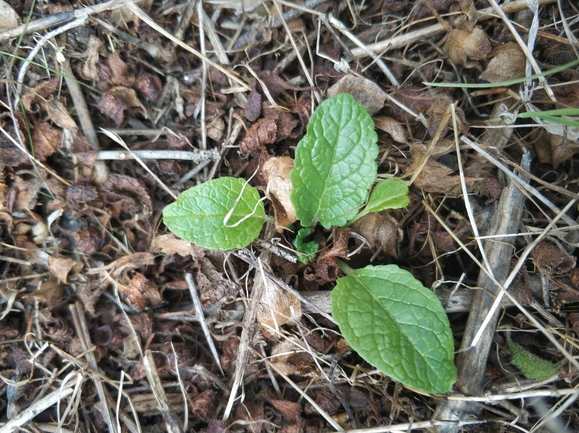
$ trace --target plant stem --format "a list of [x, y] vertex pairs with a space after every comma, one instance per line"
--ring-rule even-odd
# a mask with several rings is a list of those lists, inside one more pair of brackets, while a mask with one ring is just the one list
[[353, 272], [355, 272], [355, 270], [347, 265], [345, 262], [339, 259], [337, 259], [337, 264], [338, 262], [339, 267], [346, 276], [352, 276]]

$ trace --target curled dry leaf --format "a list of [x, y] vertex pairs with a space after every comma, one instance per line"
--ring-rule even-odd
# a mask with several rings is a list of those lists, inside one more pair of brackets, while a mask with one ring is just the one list
[[215, 116], [207, 126], [207, 137], [215, 141], [220, 141], [223, 137], [225, 130], [225, 123], [222, 116], [217, 115], [219, 116]]
[[471, 32], [460, 29], [452, 29], [448, 35], [443, 49], [449, 56], [452, 61], [456, 64], [467, 68], [480, 67], [476, 62], [487, 58], [492, 49], [490, 41], [485, 32], [479, 27], [475, 27]]
[[52, 127], [46, 121], [35, 126], [32, 137], [33, 141], [35, 155], [38, 160], [44, 162], [50, 156], [55, 153], [62, 140], [62, 132], [59, 130]]
[[392, 139], [398, 143], [406, 144], [408, 141], [408, 134], [406, 129], [401, 123], [390, 117], [380, 117], [374, 119], [375, 124], [376, 128], [381, 130], [389, 134], [392, 138]]
[[251, 122], [253, 122], [257, 120], [261, 114], [262, 105], [261, 107], [262, 97], [255, 87], [254, 87], [247, 98], [247, 101], [243, 113], [244, 117]]
[[74, 269], [78, 271], [82, 268], [82, 264], [70, 258], [48, 256], [48, 267], [51, 273], [55, 275], [60, 281], [64, 283], [67, 282], [69, 273]]
[[38, 289], [29, 294], [24, 295], [24, 299], [32, 305], [35, 301], [50, 308], [56, 306], [66, 295], [62, 282], [53, 277], [45, 281], [42, 281]]
[[125, 113], [128, 108], [128, 106], [109, 92], [105, 92], [101, 97], [96, 107], [104, 114], [112, 120], [117, 127], [123, 123], [125, 119]]
[[300, 300], [286, 291], [264, 275], [258, 273], [259, 283], [264, 285], [261, 298], [257, 307], [257, 321], [265, 335], [272, 338], [279, 334], [281, 326], [285, 324], [292, 324], [301, 319], [302, 312]]
[[277, 124], [274, 117], [267, 117], [259, 119], [248, 131], [246, 135], [240, 144], [240, 148], [243, 153], [248, 153], [261, 147], [275, 142], [277, 134]]
[[151, 249], [150, 248], [151, 253], [159, 253], [168, 255], [173, 254], [177, 254], [183, 257], [190, 255], [194, 260], [200, 260], [204, 255], [204, 248], [197, 246], [190, 242], [182, 239], [177, 238], [174, 234], [170, 233], [166, 234], [155, 236], [152, 242]]
[[147, 73], [143, 73], [138, 76], [133, 86], [143, 97], [152, 102], [156, 102], [160, 96], [162, 91], [163, 85], [161, 81], [158, 76], [153, 74]]
[[122, 86], [116, 86], [118, 87], [113, 87], [110, 91], [115, 97], [128, 107], [133, 108], [136, 112], [140, 114], [146, 119], [148, 118], [147, 110], [146, 109], [138, 97], [136, 92], [134, 89]]
[[56, 91], [60, 82], [56, 79], [48, 81], [44, 81], [38, 85], [32, 88], [28, 89], [22, 98], [22, 103], [27, 113], [32, 113], [38, 111], [38, 105], [42, 105], [49, 96], [56, 92]]
[[[460, 177], [454, 174], [454, 170], [434, 160], [430, 157], [416, 178], [414, 184], [426, 192], [437, 193], [446, 193], [453, 194], [460, 192]], [[426, 149], [424, 145], [415, 144], [411, 148], [411, 152], [413, 156], [413, 162], [407, 169], [407, 174], [412, 174], [421, 167]], [[471, 184], [480, 179], [465, 177], [466, 184]]]
[[65, 106], [59, 101], [53, 98], [51, 98], [45, 105], [46, 110], [49, 117], [55, 124], [62, 128], [71, 130], [77, 128], [76, 122], [73, 120]]
[[107, 62], [111, 70], [111, 80], [114, 85], [121, 86], [129, 86], [134, 83], [135, 77], [130, 71], [129, 65], [122, 59], [120, 51], [116, 51], [108, 56]]
[[567, 137], [553, 133], [552, 132], [549, 136], [551, 155], [551, 161], [554, 168], [558, 167], [562, 163], [568, 160], [579, 151], [579, 142], [571, 140]]
[[365, 238], [372, 250], [380, 250], [393, 257], [398, 259], [397, 246], [403, 237], [403, 233], [395, 218], [387, 212], [382, 212], [378, 213], [374, 212], [366, 215], [358, 220], [352, 225], [351, 229]]
[[270, 159], [264, 164], [263, 171], [264, 176], [267, 183], [267, 188], [266, 192], [268, 197], [271, 201], [274, 209], [276, 231], [281, 232], [297, 220], [294, 207], [290, 199], [290, 194], [292, 190], [292, 186], [289, 175], [294, 166], [294, 162], [292, 158], [288, 157], [275, 157]]
[[340, 93], [350, 93], [356, 100], [356, 101], [364, 106], [370, 115], [372, 115], [383, 108], [386, 97], [385, 93], [375, 82], [365, 78], [352, 75], [345, 75], [327, 91], [328, 97], [332, 97]]
[[562, 250], [557, 246], [546, 241], [542, 241], [532, 250], [531, 255], [536, 266], [543, 275], [548, 276], [562, 274], [569, 272], [576, 264], [575, 258]]
[[495, 48], [491, 54], [491, 59], [486, 68], [480, 76], [481, 79], [490, 82], [497, 82], [510, 80], [524, 76], [526, 59], [518, 44], [514, 42], [507, 43]]
[[91, 35], [88, 42], [86, 51], [81, 55], [84, 60], [81, 64], [79, 71], [81, 77], [86, 80], [93, 80], [97, 79], [98, 75], [98, 69], [97, 65], [99, 61], [99, 51], [103, 44], [100, 38], [93, 35]]
[[146, 306], [157, 307], [161, 305], [163, 301], [162, 300], [156, 285], [142, 274], [137, 272], [127, 281], [121, 281], [118, 285], [119, 294], [121, 298], [129, 307], [138, 312], [142, 312]]

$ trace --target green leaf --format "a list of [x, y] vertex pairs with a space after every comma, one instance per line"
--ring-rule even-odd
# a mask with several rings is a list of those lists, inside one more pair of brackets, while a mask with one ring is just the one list
[[305, 242], [305, 238], [311, 235], [311, 230], [308, 228], [301, 228], [298, 232], [294, 242], [297, 251], [304, 254], [304, 256], [298, 256], [298, 261], [304, 264], [306, 264], [315, 258], [315, 253], [319, 250], [320, 246], [317, 242], [313, 241]]
[[247, 184], [244, 179], [227, 177], [211, 180], [189, 189], [180, 194], [175, 202], [167, 206], [163, 211], [164, 222], [175, 235], [208, 249], [227, 250], [245, 247], [258, 237], [265, 220], [265, 211], [258, 192], [255, 188]]
[[373, 212], [377, 212], [389, 209], [396, 209], [405, 207], [411, 202], [408, 193], [408, 186], [402, 179], [385, 179], [377, 184], [373, 189], [368, 200], [368, 202], [364, 209], [347, 224], [350, 225], [355, 221], [367, 214]]
[[395, 265], [369, 266], [362, 269], [351, 270], [350, 275], [339, 279], [331, 294], [333, 316], [346, 340], [361, 357], [387, 375], [407, 386], [428, 393], [440, 394], [448, 392], [456, 380], [456, 369], [453, 362], [454, 352], [453, 337], [447, 316], [438, 298], [409, 273]]
[[514, 342], [509, 342], [508, 346], [513, 355], [512, 354], [511, 363], [518, 368], [526, 378], [536, 380], [544, 380], [558, 373], [558, 367], [554, 364], [535, 355], [530, 353]]
[[375, 159], [378, 154], [377, 137], [372, 119], [363, 106], [355, 101], [351, 95], [342, 93], [323, 102], [311, 116], [307, 129], [307, 133], [296, 148], [295, 167], [290, 174], [293, 189], [290, 197], [302, 226], [312, 228], [318, 221], [327, 229], [333, 226], [342, 227], [357, 214], [359, 209], [364, 203], [377, 174], [377, 166]]

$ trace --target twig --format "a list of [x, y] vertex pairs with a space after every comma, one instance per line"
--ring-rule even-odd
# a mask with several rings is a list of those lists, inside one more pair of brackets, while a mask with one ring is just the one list
[[[71, 98], [76, 109], [82, 131], [93, 150], [96, 151], [100, 150], [98, 138], [84, 96], [71, 68], [68, 58], [62, 65], [65, 78]], [[108, 177], [108, 167], [102, 162], [96, 162], [92, 173], [92, 177], [96, 184], [100, 185], [105, 182]]]
[[[96, 361], [95, 355], [91, 349], [92, 345], [90, 341], [90, 335], [83, 307], [79, 301], [74, 304], [70, 305], [70, 309], [76, 332], [90, 368], [96, 372], [100, 371]], [[114, 423], [107, 397], [110, 397], [108, 390], [103, 385], [102, 381], [95, 377], [93, 378], [97, 391], [101, 405], [103, 418], [111, 433], [117, 433], [117, 425]]]
[[191, 161], [197, 163], [204, 161], [216, 160], [219, 156], [218, 152], [214, 150], [204, 151], [188, 151], [166, 150], [109, 150], [105, 151], [99, 151], [97, 154], [97, 160], [118, 160], [141, 159], [166, 160], [182, 160]]
[[34, 58], [46, 43], [52, 38], [71, 29], [84, 25], [89, 17], [84, 16], [60, 27], [46, 34], [40, 38], [23, 63], [18, 75], [17, 78], [14, 106], [18, 106], [25, 76], [29, 66]]
[[32, 405], [18, 414], [12, 419], [7, 422], [1, 427], [0, 432], [5, 433], [10, 433], [18, 429], [26, 423], [52, 406], [58, 403], [71, 394], [72, 394], [75, 383], [71, 381], [66, 385], [54, 391]]
[[[78, 18], [87, 18], [95, 14], [110, 10], [115, 10], [124, 6], [123, 2], [116, 0], [111, 0], [97, 5], [85, 7], [74, 11], [58, 13], [26, 23], [14, 28], [0, 33], [0, 42], [21, 36], [23, 34], [28, 34], [41, 31], [53, 27], [58, 26]], [[144, 0], [134, 0], [138, 3]]]
[[187, 29], [194, 14], [195, 8], [196, 3], [203, 3], [196, 0], [187, 0], [186, 5], [180, 16], [178, 24], [176, 29], [174, 35], [177, 39], [182, 40], [185, 32]]
[[480, 402], [493, 402], [511, 399], [519, 399], [535, 397], [558, 397], [570, 395], [579, 395], [579, 389], [573, 388], [571, 389], [554, 389], [536, 390], [506, 394], [502, 394], [483, 396], [461, 396], [451, 395], [446, 398], [449, 400]]
[[168, 400], [162, 384], [157, 372], [152, 352], [150, 350], [146, 350], [142, 361], [151, 390], [156, 400], [159, 409], [166, 424], [167, 431], [170, 433], [182, 433], [183, 431], [178, 419]]
[[[136, 157], [136, 161], [151, 175], [164, 190], [175, 199], [177, 198], [175, 193], [168, 188], [159, 178], [156, 174], [151, 171], [150, 169], [140, 158]], [[105, 129], [101, 128], [101, 132], [108, 136], [111, 139], [127, 149], [130, 154], [132, 151], [128, 147], [124, 141], [117, 135], [112, 133]]]
[[188, 272], [185, 277], [193, 302], [195, 309], [196, 316], [200, 324], [215, 362], [223, 376], [224, 373], [221, 366], [220, 359], [208, 326], [204, 316], [203, 309], [192, 275]]

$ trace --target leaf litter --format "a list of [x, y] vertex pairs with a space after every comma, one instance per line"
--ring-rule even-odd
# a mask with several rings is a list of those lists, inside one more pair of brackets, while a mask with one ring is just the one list
[[[576, 127], [537, 117], [518, 118], [516, 114], [579, 107], [576, 64], [542, 80], [508, 86], [501, 82], [536, 73], [525, 65], [532, 56], [543, 73], [575, 60], [576, 11], [569, 2], [542, 1], [534, 12], [520, 0], [505, 5], [506, 21], [486, 2], [466, 1], [342, 2], [307, 0], [298, 7], [283, 1], [218, 1], [174, 3], [139, 2], [138, 8], [97, 2], [87, 9], [79, 2], [20, 2], [0, 1], [3, 84], [0, 147], [0, 317], [2, 394], [6, 406], [1, 421], [7, 432], [20, 427], [52, 430], [58, 424], [72, 431], [150, 430], [164, 426], [171, 431], [319, 432], [378, 428], [382, 431], [432, 428], [441, 431], [462, 431], [578, 430], [576, 393], [579, 274], [576, 267], [577, 228]], [[458, 365], [478, 362], [477, 383], [464, 382], [470, 372], [463, 367], [451, 398], [417, 394], [374, 370], [350, 349], [323, 308], [339, 274], [336, 256], [357, 267], [395, 263], [409, 271], [443, 300], [453, 329]], [[369, 109], [378, 128], [378, 177], [412, 180], [410, 206], [364, 217], [348, 230], [327, 231], [318, 226], [309, 235], [322, 247], [315, 261], [305, 264], [295, 261], [287, 172], [314, 108], [327, 97], [346, 91]], [[243, 178], [269, 197], [266, 206], [275, 210], [278, 233], [267, 228], [252, 249], [262, 264], [232, 254], [194, 247], [167, 234], [160, 213], [172, 200], [160, 181], [177, 192], [225, 175]], [[482, 280], [486, 260], [494, 263], [492, 244], [509, 241], [512, 245], [500, 260], [507, 274], [517, 265], [507, 300], [488, 327], [487, 351], [473, 350], [463, 335], [474, 317], [497, 314], [469, 306], [497, 288]], [[529, 196], [512, 233], [493, 232], [492, 217], [513, 210], [498, 207], [508, 183], [500, 165], [529, 178]], [[122, 134], [130, 151], [156, 151], [141, 163], [125, 159], [99, 161], [99, 152], [120, 147], [98, 128]], [[521, 357], [554, 365], [547, 381], [528, 380], [529, 372], [516, 367]], [[192, 273], [210, 333], [205, 336], [183, 276]], [[498, 83], [494, 89], [432, 88], [424, 82]], [[183, 150], [214, 151], [216, 157], [183, 160], [170, 157]], [[206, 344], [208, 337], [214, 342], [224, 372], [222, 376]], [[73, 98], [69, 78], [81, 84], [82, 104]], [[175, 35], [189, 50], [159, 32], [156, 25]], [[519, 167], [526, 152], [533, 155], [531, 168]], [[25, 62], [32, 46], [44, 50]], [[89, 14], [89, 24], [77, 19], [79, 10]], [[466, 397], [481, 399], [476, 410]], [[515, 397], [524, 403], [518, 408], [508, 402]]]

